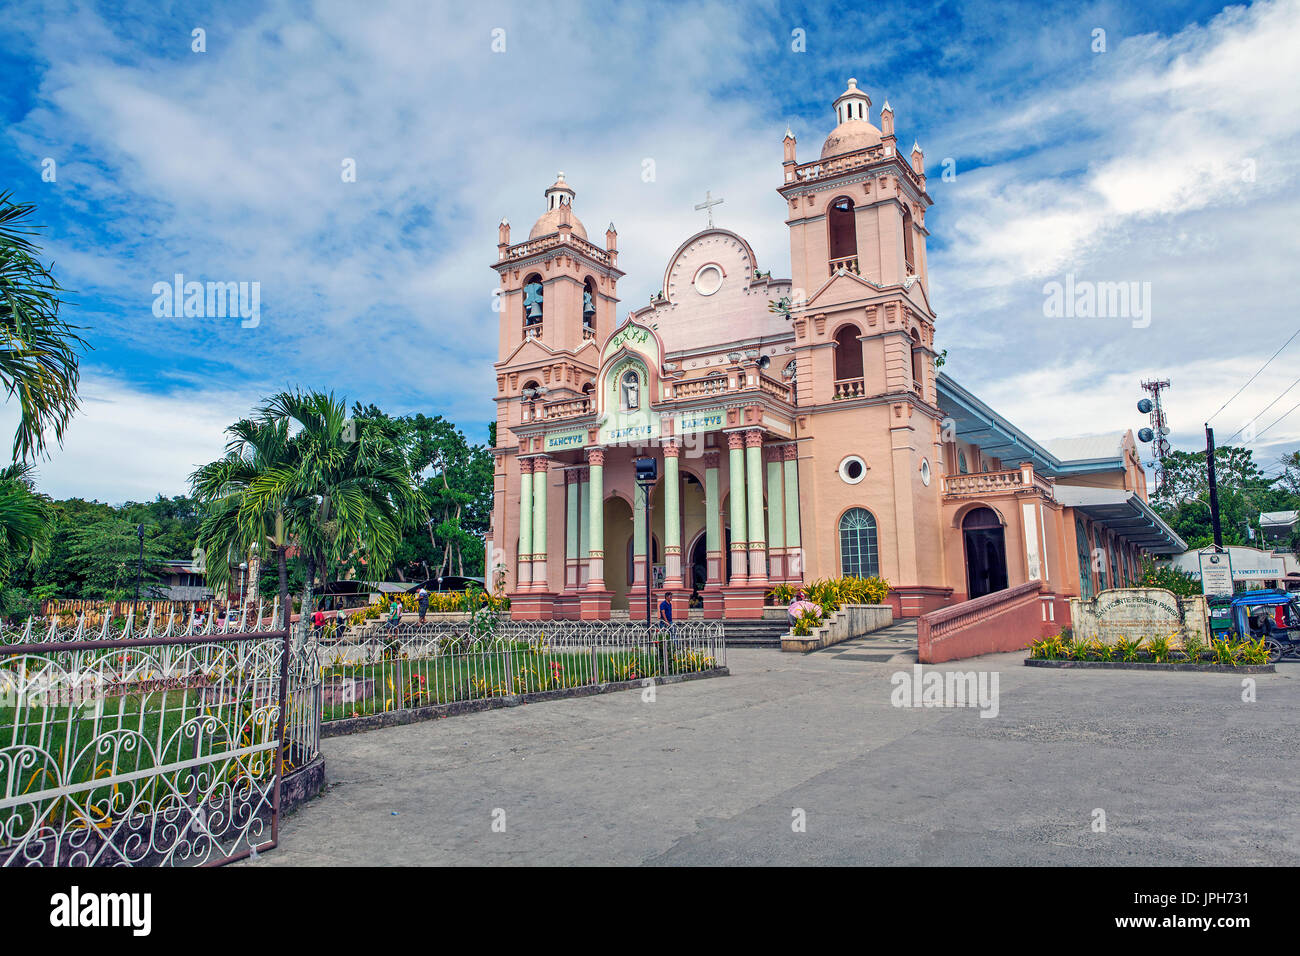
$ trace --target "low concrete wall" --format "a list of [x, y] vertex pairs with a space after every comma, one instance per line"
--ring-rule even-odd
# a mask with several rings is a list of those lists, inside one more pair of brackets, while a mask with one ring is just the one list
[[1041, 582], [1035, 580], [1019, 586], [990, 594], [924, 615], [918, 619], [918, 658], [921, 664], [930, 664], [986, 654], [1026, 649], [1038, 637], [1042, 629], [1040, 601]]
[[888, 627], [894, 622], [894, 610], [889, 604], [876, 605], [842, 605], [827, 622], [807, 636], [796, 636], [790, 631], [781, 636], [781, 651], [806, 653]]
[[1180, 597], [1165, 589], [1153, 588], [1106, 589], [1091, 600], [1069, 599], [1073, 636], [1083, 639], [1095, 639], [1112, 646], [1119, 638], [1142, 639], [1157, 635], [1172, 637], [1171, 646], [1183, 650], [1185, 637], [1193, 636], [1205, 643], [1209, 639], [1207, 602], [1203, 594]]

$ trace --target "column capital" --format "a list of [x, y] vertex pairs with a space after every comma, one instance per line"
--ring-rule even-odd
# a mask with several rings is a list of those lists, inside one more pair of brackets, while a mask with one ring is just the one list
[[550, 459], [544, 456], [540, 456], [533, 459], [533, 468], [534, 472], [539, 472], [543, 473], [548, 472], [550, 464]]
[[583, 465], [570, 470], [577, 476], [576, 481], [583, 482], [589, 481], [590, 477], [590, 473], [589, 466]]
[[727, 433], [728, 447], [731, 449], [743, 449], [745, 446], [745, 433], [738, 431]]
[[704, 454], [704, 464], [706, 469], [715, 469], [719, 468], [720, 462], [720, 453], [717, 451], [709, 451]]
[[578, 483], [580, 479], [577, 469], [569, 468], [564, 470], [565, 485]]
[[520, 458], [519, 463], [521, 474], [531, 474], [533, 470], [533, 458]]
[[784, 446], [777, 445], [775, 446], [768, 446], [765, 450], [764, 454], [765, 460], [769, 463], [783, 461], [785, 457], [785, 451]]
[[663, 453], [665, 458], [679, 458], [681, 451], [681, 445], [674, 440], [670, 440], [665, 442], [662, 446]]
[[586, 457], [589, 465], [596, 466], [603, 466], [604, 462], [605, 450], [602, 448], [588, 448], [586, 452]]
[[753, 448], [759, 448], [763, 445], [764, 431], [761, 429], [749, 429], [744, 432], [746, 447]]
[[798, 459], [798, 448], [797, 444], [791, 443], [784, 446], [784, 457], [786, 461], [793, 461]]

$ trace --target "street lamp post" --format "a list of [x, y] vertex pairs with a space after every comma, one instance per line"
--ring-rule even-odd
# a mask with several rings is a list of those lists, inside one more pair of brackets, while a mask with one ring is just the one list
[[[635, 478], [643, 493], [645, 512], [645, 573], [647, 629], [652, 631], [654, 627], [652, 615], [652, 597], [653, 579], [651, 517], [650, 492], [657, 479], [657, 459], [650, 457], [640, 457], [635, 460]], [[665, 645], [664, 652], [665, 674], [667, 671], [667, 653]]]
[[242, 610], [244, 603], [245, 588], [247, 581], [247, 574], [249, 566], [247, 562], [241, 562], [240, 567], [240, 599], [239, 603]]
[[137, 535], [139, 542], [139, 553], [137, 579], [135, 588], [134, 603], [138, 605], [139, 597], [139, 592], [142, 578], [143, 568], [144, 537], [145, 533], [143, 523], [137, 525]]

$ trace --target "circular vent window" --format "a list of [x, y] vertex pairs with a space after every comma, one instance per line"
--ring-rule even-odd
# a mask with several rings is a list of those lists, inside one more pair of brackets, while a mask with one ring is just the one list
[[717, 265], [710, 264], [701, 268], [696, 274], [694, 280], [694, 287], [699, 294], [709, 296], [717, 292], [721, 287], [723, 280], [723, 274]]
[[842, 461], [839, 468], [839, 473], [842, 480], [849, 484], [856, 484], [862, 481], [865, 476], [867, 468], [865, 461], [857, 456], [849, 456]]
[[923, 459], [920, 466], [920, 472], [922, 481], [925, 486], [929, 486], [931, 483], [931, 469], [927, 459]]

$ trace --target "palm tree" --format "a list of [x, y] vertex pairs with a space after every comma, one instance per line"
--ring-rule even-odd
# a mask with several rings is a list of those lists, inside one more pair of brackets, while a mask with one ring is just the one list
[[251, 489], [264, 474], [284, 471], [292, 466], [288, 421], [266, 421], [242, 419], [227, 429], [228, 440], [224, 457], [198, 469], [190, 477], [193, 496], [205, 505], [205, 513], [197, 535], [197, 544], [205, 554], [206, 573], [216, 590], [227, 584], [232, 555], [247, 553], [254, 544], [268, 546], [278, 566], [282, 628], [289, 629], [291, 609], [288, 596], [287, 551], [290, 543], [286, 501], [259, 508], [252, 503]]
[[53, 513], [51, 500], [45, 495], [35, 491], [31, 478], [30, 464], [16, 463], [0, 470], [0, 583], [7, 581], [17, 560], [36, 561], [43, 555], [49, 544], [49, 532], [52, 525]]
[[328, 393], [281, 392], [267, 401], [259, 412], [264, 420], [289, 422], [292, 430], [293, 469], [269, 474], [255, 489], [254, 500], [268, 502], [282, 500], [292, 502], [292, 529], [307, 566], [300, 610], [300, 632], [305, 637], [316, 576], [351, 552], [359, 551], [374, 574], [382, 574], [390, 565], [406, 528], [423, 519], [428, 508], [399, 439], [397, 428], [392, 422], [348, 419], [346, 402]]
[[244, 549], [255, 540], [268, 540], [279, 562], [285, 627], [289, 621], [286, 556], [290, 546], [301, 551], [307, 571], [300, 609], [300, 635], [305, 637], [317, 574], [355, 550], [365, 555], [369, 567], [380, 573], [389, 566], [405, 529], [424, 517], [426, 505], [392, 425], [379, 421], [349, 420], [344, 402], [318, 392], [281, 392], [265, 402], [253, 420], [232, 425], [226, 458], [198, 470], [191, 478], [196, 498], [206, 502], [209, 510], [198, 535], [207, 555], [221, 555], [221, 560], [208, 560], [209, 576], [228, 574], [226, 553]]
[[49, 270], [37, 258], [41, 249], [28, 238], [36, 233], [27, 223], [35, 205], [14, 203], [7, 192], [0, 195], [0, 382], [9, 397], [17, 396], [22, 411], [13, 446], [12, 460], [27, 459], [47, 451], [46, 431], [51, 428], [60, 443], [72, 415], [78, 408], [79, 364], [77, 350], [87, 345], [74, 327], [58, 317], [63, 290]]

